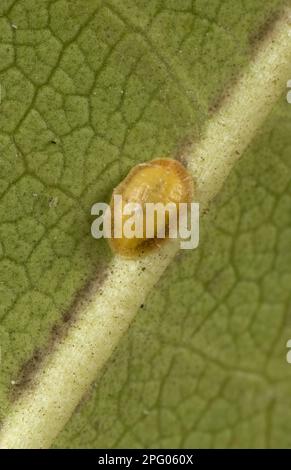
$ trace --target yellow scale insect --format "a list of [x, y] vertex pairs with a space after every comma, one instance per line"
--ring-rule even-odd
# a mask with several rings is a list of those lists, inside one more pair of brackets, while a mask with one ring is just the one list
[[[108, 239], [111, 248], [116, 253], [126, 257], [133, 258], [146, 254], [149, 251], [158, 248], [161, 243], [168, 237], [167, 227], [165, 227], [166, 238], [164, 239], [158, 238], [158, 230], [155, 222], [154, 238], [146, 238], [146, 216], [145, 203], [161, 203], [165, 205], [169, 203], [175, 203], [178, 215], [179, 211], [179, 203], [190, 203], [193, 198], [194, 187], [192, 178], [182, 164], [176, 160], [165, 158], [160, 158], [141, 164], [135, 166], [118, 186], [114, 189], [110, 204], [111, 214], [114, 214], [114, 196], [122, 196], [122, 205], [130, 203], [139, 203], [142, 207], [144, 219], [143, 228], [143, 237], [139, 238], [135, 237], [131, 238], [122, 237], [118, 238], [113, 237]], [[130, 216], [122, 215], [122, 228]], [[111, 215], [111, 225], [112, 233], [114, 233], [114, 219]], [[169, 217], [165, 217], [165, 224], [168, 224]]]

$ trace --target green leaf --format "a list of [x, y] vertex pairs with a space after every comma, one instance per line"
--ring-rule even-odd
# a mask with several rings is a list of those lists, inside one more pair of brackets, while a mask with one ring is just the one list
[[191, 254], [184, 254], [171, 265], [163, 279], [140, 311], [129, 333], [107, 365], [105, 372], [93, 389], [90, 397], [77, 411], [56, 443], [56, 447], [195, 447], [290, 447], [290, 406], [291, 370], [286, 361], [286, 343], [291, 334], [290, 317], [290, 188], [290, 137], [291, 115], [287, 104], [283, 103], [275, 111], [258, 137], [248, 151], [202, 223], [200, 248]]
[[[0, 321], [1, 368], [0, 407], [2, 418], [8, 413], [12, 395], [30, 385], [29, 374], [39, 355], [48, 353], [53, 332], [65, 320], [74, 300], [93, 276], [101, 276], [111, 256], [105, 243], [94, 241], [90, 235], [90, 208], [95, 201], [108, 199], [113, 188], [134, 164], [162, 155], [176, 155], [186, 143], [197, 138], [211, 111], [229, 89], [243, 67], [247, 65], [262, 34], [267, 31], [283, 2], [270, 0], [230, 1], [88, 0], [63, 1], [5, 0], [0, 7], [0, 74], [1, 94], [0, 117]], [[141, 446], [149, 447], [290, 446], [289, 418], [291, 369], [286, 362], [286, 342], [290, 335], [290, 248], [290, 141], [291, 111], [283, 99], [216, 201], [203, 224], [199, 249], [176, 260], [151, 295], [87, 400], [76, 412], [54, 445], [58, 447], [96, 447]]]

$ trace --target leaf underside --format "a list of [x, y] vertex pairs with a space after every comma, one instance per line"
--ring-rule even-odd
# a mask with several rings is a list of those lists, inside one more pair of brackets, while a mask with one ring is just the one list
[[[22, 388], [29, 368], [26, 364], [37, 359], [37, 352], [48, 344], [54, 327], [62, 322], [75, 298], [91, 277], [102, 272], [111, 256], [108, 247], [90, 238], [90, 207], [94, 202], [108, 199], [113, 188], [134, 164], [159, 156], [176, 155], [184, 144], [195, 139], [212, 111], [227, 92], [238, 73], [248, 63], [261, 36], [265, 34], [284, 2], [269, 0], [221, 1], [155, 0], [67, 1], [5, 0], [0, 5], [0, 275], [0, 344], [1, 348], [0, 409], [2, 418], [8, 413], [13, 394]], [[287, 339], [291, 336], [290, 319], [290, 195], [291, 111], [283, 98], [230, 178], [202, 225], [200, 249], [178, 258], [152, 293], [87, 399], [79, 408], [55, 443], [55, 447], [268, 447], [291, 446], [290, 419], [291, 368], [285, 361]]]

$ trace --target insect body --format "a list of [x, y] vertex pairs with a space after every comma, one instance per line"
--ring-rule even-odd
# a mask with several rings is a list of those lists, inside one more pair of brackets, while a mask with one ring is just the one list
[[[142, 255], [149, 251], [158, 247], [169, 234], [168, 228], [170, 214], [166, 212], [162, 228], [158, 223], [157, 217], [154, 221], [154, 226], [150, 234], [147, 232], [148, 203], [156, 204], [160, 203], [165, 206], [170, 203], [179, 211], [179, 203], [190, 203], [193, 197], [193, 180], [183, 165], [177, 161], [172, 159], [161, 158], [135, 166], [121, 183], [114, 189], [110, 205], [111, 213], [113, 215], [116, 198], [116, 196], [122, 196], [122, 208], [129, 204], [137, 205], [141, 208], [139, 214], [142, 219], [142, 226], [139, 236], [134, 236], [130, 238], [124, 236], [124, 230], [120, 237], [113, 237], [108, 240], [113, 251], [124, 256], [130, 257], [134, 257]], [[122, 214], [122, 229], [130, 222], [130, 216]], [[112, 233], [114, 233], [115, 225], [114, 218], [111, 216]], [[164, 232], [164, 237], [159, 236], [160, 232]]]

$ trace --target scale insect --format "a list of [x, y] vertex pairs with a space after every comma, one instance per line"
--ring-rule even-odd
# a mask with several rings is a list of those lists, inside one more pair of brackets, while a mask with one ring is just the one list
[[[148, 214], [146, 205], [149, 203], [155, 204], [162, 203], [164, 207], [170, 203], [174, 204], [178, 215], [180, 202], [189, 204], [193, 199], [194, 187], [193, 180], [183, 165], [176, 160], [165, 158], [161, 158], [144, 163], [136, 165], [119, 185], [114, 189], [110, 204], [111, 230], [114, 234], [115, 224], [113, 215], [116, 196], [121, 196], [123, 208], [126, 204], [138, 204], [142, 209], [142, 231], [141, 236], [137, 237], [128, 238], [123, 235], [123, 229], [122, 236], [107, 238], [113, 252], [126, 257], [133, 258], [144, 255], [150, 251], [159, 248], [162, 243], [169, 237], [169, 213], [165, 212], [163, 227], [158, 225], [157, 216], [154, 220], [154, 229], [149, 237], [146, 227]], [[122, 214], [122, 229], [129, 221], [129, 215]], [[161, 228], [165, 235], [163, 238], [159, 236]]]

